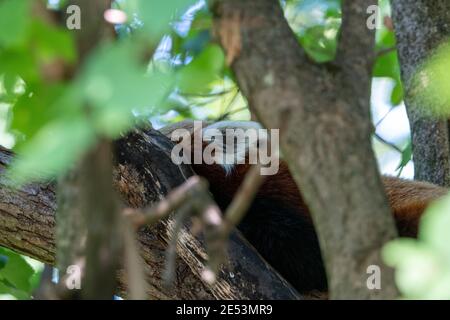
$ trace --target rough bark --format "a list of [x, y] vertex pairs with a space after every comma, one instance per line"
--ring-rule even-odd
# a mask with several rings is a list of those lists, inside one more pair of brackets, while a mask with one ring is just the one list
[[[226, 0], [214, 2], [212, 8], [215, 14], [216, 33], [225, 50], [243, 93], [248, 99], [250, 107], [265, 127], [280, 130], [280, 142], [281, 150], [312, 214], [319, 238], [329, 280], [331, 298], [393, 298], [396, 294], [391, 270], [384, 266], [379, 254], [380, 248], [397, 235], [383, 190], [370, 142], [372, 129], [369, 113], [371, 71], [374, 49], [374, 33], [366, 27], [366, 8], [377, 1], [343, 1], [343, 23], [337, 57], [333, 63], [324, 65], [315, 64], [308, 58], [285, 20], [277, 0]], [[382, 270], [382, 290], [369, 290], [366, 285], [367, 275], [366, 270], [369, 265], [379, 265]]]
[[411, 91], [412, 76], [425, 60], [431, 56], [437, 47], [450, 37], [450, 2], [446, 0], [392, 0], [392, 11], [403, 84], [405, 89], [405, 98], [411, 130], [412, 138], [413, 155], [415, 171], [415, 179], [425, 181], [444, 186], [450, 186], [450, 158], [449, 121], [444, 119], [432, 119], [423, 114], [422, 110], [426, 110], [419, 100], [415, 98]]
[[[301, 298], [292, 287], [273, 270], [243, 238], [237, 231], [233, 233], [228, 247], [229, 263], [221, 269], [216, 286], [210, 286], [200, 280], [200, 274], [205, 266], [206, 256], [202, 240], [191, 235], [186, 227], [183, 231], [178, 244], [177, 252], [179, 256], [174, 287], [169, 289], [163, 285], [162, 276], [165, 260], [165, 252], [173, 224], [173, 219], [168, 219], [153, 227], [142, 230], [137, 234], [147, 275], [149, 297], [156, 299], [294, 299]], [[181, 167], [174, 165], [170, 158], [170, 152], [173, 146], [171, 141], [161, 134], [153, 130], [143, 131], [137, 130], [125, 138], [116, 142], [115, 147], [114, 184], [126, 204], [133, 207], [144, 207], [161, 199], [173, 188], [184, 182], [192, 173], [190, 167], [186, 166]], [[0, 245], [5, 246], [49, 264], [55, 264], [55, 215], [56, 205], [54, 184], [32, 184], [15, 191], [8, 188], [3, 172], [13, 156], [9, 151], [2, 149], [0, 153]], [[126, 295], [126, 278], [122, 270], [119, 274], [120, 293]]]

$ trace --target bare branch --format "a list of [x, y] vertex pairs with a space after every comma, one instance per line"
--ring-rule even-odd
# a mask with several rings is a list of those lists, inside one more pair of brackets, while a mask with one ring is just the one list
[[231, 230], [239, 224], [244, 217], [252, 202], [260, 187], [265, 180], [266, 176], [261, 175], [261, 170], [262, 166], [258, 163], [257, 165], [251, 166], [244, 179], [241, 185], [237, 191], [235, 196], [227, 209], [225, 213], [225, 231], [224, 229], [225, 234], [231, 233]]
[[[233, 38], [241, 40], [239, 54], [234, 57], [232, 67], [242, 91], [249, 102], [252, 111], [266, 128], [279, 129], [281, 150], [304, 199], [312, 213], [326, 266], [331, 296], [335, 298], [391, 298], [396, 296], [392, 271], [384, 266], [379, 253], [384, 244], [396, 236], [395, 227], [383, 188], [370, 142], [373, 129], [370, 118], [371, 63], [373, 59], [374, 32], [366, 28], [366, 7], [376, 1], [344, 1], [344, 22], [337, 61], [339, 68], [328, 65], [319, 66], [307, 59], [296, 38], [286, 21], [277, 0], [228, 0], [214, 2], [215, 28], [227, 28], [228, 31], [215, 32], [227, 52], [229, 43], [221, 36], [227, 32], [240, 32]], [[379, 265], [383, 271], [383, 290], [371, 291], [365, 286], [367, 265]], [[239, 17], [239, 28], [230, 25], [234, 20], [229, 17]]]
[[418, 69], [434, 52], [442, 43], [447, 42], [450, 35], [450, 1], [444, 0], [392, 0], [392, 11], [401, 71], [405, 95], [405, 102], [411, 129], [415, 179], [426, 181], [443, 186], [450, 186], [450, 126], [447, 119], [432, 119], [423, 114], [420, 110], [426, 110], [427, 106], [423, 104], [423, 100], [416, 98], [411, 89], [411, 80]]
[[166, 198], [162, 200], [155, 205], [148, 208], [140, 209], [136, 209], [128, 208], [124, 210], [124, 214], [132, 221], [133, 225], [137, 228], [147, 225], [152, 225], [167, 217], [172, 213], [183, 205], [183, 204], [191, 199], [193, 194], [208, 192], [208, 186], [206, 181], [198, 176], [193, 176], [180, 186], [171, 191]]
[[377, 8], [378, 0], [361, 0], [357, 1], [351, 0], [342, 0], [342, 23], [338, 40], [338, 46], [336, 58], [336, 62], [341, 65], [343, 71], [352, 77], [352, 82], [356, 78], [360, 77], [367, 78], [371, 73], [372, 64], [375, 56], [374, 48], [375, 44], [374, 36], [376, 27], [368, 25], [369, 14], [368, 9], [373, 8]]
[[128, 283], [128, 298], [134, 300], [139, 300], [146, 299], [148, 290], [146, 281], [146, 277], [144, 267], [144, 262], [141, 257], [139, 251], [135, 233], [130, 223], [123, 218], [123, 233], [125, 256], [124, 258], [125, 262], [125, 270]]
[[[169, 217], [158, 224], [140, 231], [137, 236], [145, 266], [147, 294], [152, 299], [295, 299], [302, 298], [289, 284], [278, 275], [242, 237], [239, 232], [232, 232], [227, 252], [228, 260], [227, 266], [221, 266], [215, 285], [210, 285], [201, 279], [207, 263], [203, 242], [193, 236], [185, 226], [182, 230], [177, 246], [177, 252], [180, 257], [177, 261], [175, 283], [170, 290], [163, 284], [162, 275], [165, 264], [164, 253], [170, 240], [174, 223], [173, 218]], [[193, 173], [189, 167], [174, 165], [169, 155], [173, 145], [165, 136], [154, 130], [133, 132], [115, 143], [114, 184], [126, 205], [136, 207], [148, 207], [160, 200], [171, 190], [182, 184]], [[8, 183], [3, 173], [13, 156], [11, 152], [0, 148], [0, 245], [7, 247], [52, 265], [55, 261], [55, 216], [56, 202], [53, 184], [33, 184], [16, 191], [7, 188]], [[119, 295], [127, 298], [127, 279], [122, 270], [119, 274]], [[60, 269], [60, 276], [64, 277], [64, 269]]]

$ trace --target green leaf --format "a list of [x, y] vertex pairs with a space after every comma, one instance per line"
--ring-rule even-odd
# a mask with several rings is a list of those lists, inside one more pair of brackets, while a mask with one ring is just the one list
[[158, 108], [164, 98], [169, 94], [173, 87], [173, 76], [170, 72], [164, 73], [157, 70], [152, 70], [146, 74], [145, 70], [140, 64], [133, 46], [125, 41], [120, 45], [107, 46], [99, 49], [90, 59], [80, 78], [77, 82], [81, 92], [92, 109], [91, 115], [94, 120], [94, 126], [99, 133], [115, 137], [121, 132], [130, 128], [134, 123], [133, 110], [150, 113], [159, 112]]
[[450, 224], [450, 196], [446, 196], [430, 205], [422, 218], [419, 231], [419, 240], [413, 239], [400, 239], [392, 241], [383, 248], [382, 255], [385, 262], [389, 265], [396, 268], [396, 283], [404, 297], [416, 299], [450, 299], [450, 250], [448, 246], [450, 239], [448, 228]]
[[393, 47], [395, 51], [396, 42], [395, 35], [393, 31], [388, 29], [387, 28], [383, 26], [384, 27], [377, 31], [376, 48], [377, 51], [384, 50], [389, 50]]
[[14, 89], [17, 82], [17, 77], [8, 73], [7, 73], [3, 75], [3, 85], [5, 89], [8, 94], [12, 94], [14, 93]]
[[[71, 117], [76, 106], [72, 106], [77, 102], [77, 98], [67, 97], [63, 99], [68, 90], [65, 85], [55, 84], [29, 83], [26, 94], [20, 96], [13, 108], [13, 118], [11, 124], [11, 130], [20, 132], [27, 138], [31, 138], [45, 125], [49, 122], [61, 116]], [[23, 142], [19, 140], [17, 147]], [[79, 114], [82, 112], [77, 110]]]
[[27, 82], [36, 82], [40, 77], [38, 68], [35, 62], [33, 57], [28, 50], [15, 48], [9, 48], [11, 49], [0, 50], [0, 74], [6, 73], [12, 76], [19, 76]]
[[403, 100], [403, 89], [400, 72], [400, 67], [398, 59], [398, 54], [396, 48], [396, 41], [394, 32], [384, 27], [377, 32], [376, 50], [379, 54], [373, 69], [373, 77], [388, 77], [394, 80], [395, 82], [393, 90], [391, 94], [391, 101], [394, 106], [400, 104]]
[[448, 90], [448, 84], [450, 81], [450, 73], [447, 71], [450, 70], [450, 43], [445, 43], [439, 47], [434, 55], [425, 62], [421, 68], [414, 75], [410, 91], [410, 94], [415, 97], [416, 101], [420, 101], [421, 103], [414, 104], [421, 109], [419, 111], [426, 115], [446, 119], [450, 116], [450, 90]]
[[168, 0], [164, 1], [154, 0], [127, 0], [124, 5], [123, 8], [131, 18], [136, 13], [143, 24], [143, 28], [148, 35], [154, 40], [159, 39], [163, 34], [169, 30], [170, 26], [169, 22], [180, 17], [189, 6], [195, 4], [196, 0]]
[[411, 160], [412, 158], [412, 144], [410, 140], [402, 152], [401, 159], [400, 163], [396, 169], [397, 170], [398, 170], [405, 167]]
[[412, 239], [398, 239], [387, 244], [384, 248], [382, 254], [385, 262], [392, 267], [396, 267], [396, 283], [402, 293], [409, 298], [423, 298], [425, 292], [432, 289], [435, 284], [440, 280], [441, 264], [438, 257], [427, 246]]
[[[300, 42], [307, 52], [314, 60], [318, 62], [322, 62], [331, 61], [334, 57], [336, 52], [337, 46], [337, 42], [335, 36], [337, 32], [337, 28], [330, 28], [325, 25], [316, 25], [318, 26], [311, 27], [305, 30], [305, 31], [299, 38]], [[326, 36], [329, 32], [334, 36]]]
[[8, 257], [5, 255], [0, 255], [0, 269], [3, 269], [5, 267], [8, 260]]
[[426, 243], [443, 257], [445, 257], [450, 268], [450, 234], [449, 230], [450, 224], [450, 196], [446, 196], [430, 205], [422, 219], [419, 236], [421, 240], [425, 241]]
[[6, 265], [0, 270], [0, 279], [2, 279], [12, 286], [16, 289], [26, 292], [29, 292], [31, 287], [30, 284], [30, 279], [34, 272], [33, 268], [31, 267], [23, 257], [16, 253], [12, 251], [5, 248], [0, 248], [0, 254], [8, 258]]
[[399, 78], [400, 71], [399, 68], [399, 63], [397, 53], [395, 51], [387, 53], [381, 54], [376, 61], [373, 71], [373, 77], [389, 77], [395, 79]]
[[216, 45], [208, 45], [202, 53], [180, 71], [177, 76], [177, 83], [179, 88], [182, 92], [192, 94], [209, 92], [210, 88], [210, 85], [215, 81], [220, 78], [220, 74], [224, 67], [225, 61], [224, 53], [220, 47]]
[[333, 60], [336, 51], [337, 43], [337, 35], [341, 22], [341, 18], [340, 1], [336, 0], [305, 0], [303, 1], [290, 1], [286, 3], [285, 11], [285, 15], [291, 27], [297, 35], [300, 43], [311, 58], [318, 62], [324, 62]]
[[396, 81], [393, 89], [391, 95], [391, 101], [392, 105], [396, 106], [400, 104], [403, 100], [404, 96], [403, 86], [402, 83], [400, 79], [395, 79]]
[[32, 22], [32, 37], [33, 41], [36, 45], [37, 52], [41, 59], [48, 61], [56, 58], [60, 58], [68, 62], [74, 62], [76, 58], [76, 53], [74, 40], [71, 33], [67, 29], [58, 28], [38, 20]]
[[25, 300], [30, 299], [30, 294], [27, 292], [16, 288], [8, 282], [4, 280], [0, 280], [0, 300], [4, 299], [8, 299], [9, 300], [14, 299]]
[[16, 46], [23, 44], [27, 36], [28, 28], [30, 20], [29, 18], [30, 6], [30, 2], [27, 0], [4, 0], [0, 2], [0, 47], [3, 46], [7, 47]]
[[12, 164], [8, 173], [8, 177], [16, 184], [20, 185], [27, 181], [47, 180], [53, 178], [67, 170], [95, 141], [95, 133], [89, 122], [81, 116], [76, 118], [64, 118], [53, 121], [45, 125], [36, 133], [34, 137], [21, 146], [17, 151], [20, 156], [15, 159]]

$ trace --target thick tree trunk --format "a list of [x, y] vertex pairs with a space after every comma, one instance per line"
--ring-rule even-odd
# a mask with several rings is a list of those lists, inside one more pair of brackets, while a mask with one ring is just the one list
[[[394, 298], [396, 294], [391, 270], [384, 266], [379, 254], [381, 247], [397, 235], [384, 193], [370, 141], [372, 129], [369, 112], [371, 73], [374, 50], [374, 32], [366, 28], [366, 8], [378, 1], [343, 1], [343, 22], [336, 62], [326, 65], [316, 65], [308, 58], [285, 20], [278, 0], [227, 0], [214, 2], [216, 32], [226, 52], [227, 60], [231, 63], [240, 87], [247, 98], [251, 109], [266, 127], [280, 130], [281, 150], [300, 189], [311, 211], [319, 238], [329, 278], [330, 293], [332, 298]], [[367, 268], [372, 264], [382, 269], [381, 290], [369, 290], [367, 286]]]
[[[138, 237], [147, 275], [149, 297], [157, 299], [294, 299], [301, 298], [292, 287], [275, 272], [237, 232], [233, 233], [228, 247], [229, 263], [221, 269], [217, 283], [211, 287], [200, 280], [200, 275], [205, 265], [206, 255], [202, 241], [191, 235], [187, 228], [183, 229], [177, 249], [178, 259], [174, 288], [170, 289], [163, 285], [162, 278], [165, 262], [165, 254], [174, 220], [170, 218], [153, 227], [139, 231]], [[172, 142], [158, 132], [151, 130], [145, 132], [137, 130], [115, 144], [114, 184], [126, 204], [133, 207], [145, 207], [161, 199], [173, 188], [183, 183], [187, 177], [193, 174], [189, 166], [181, 167], [174, 165], [170, 158], [170, 153], [173, 146]], [[55, 264], [55, 212], [56, 206], [54, 184], [32, 184], [15, 191], [9, 189], [3, 173], [14, 155], [3, 148], [0, 152], [0, 245], [5, 246], [49, 264]], [[126, 284], [125, 275], [121, 271], [119, 276], [121, 293], [125, 294]]]
[[[121, 251], [121, 227], [120, 206], [112, 185], [112, 142], [109, 138], [98, 136], [98, 140], [93, 147], [86, 151], [76, 165], [70, 172], [68, 177], [59, 181], [57, 194], [59, 207], [57, 221], [58, 267], [64, 271], [68, 265], [77, 264], [83, 271], [81, 290], [81, 296], [86, 299], [110, 299], [113, 295], [117, 286], [115, 273], [119, 266], [119, 259]], [[78, 57], [77, 65], [73, 69], [73, 76], [79, 74], [81, 67], [99, 44], [113, 40], [115, 36], [114, 26], [101, 18], [105, 11], [111, 8], [112, 0], [70, 0], [65, 5], [78, 7], [82, 15], [82, 28], [74, 30]], [[92, 106], [86, 103], [82, 106], [89, 120], [91, 116]]]
[[438, 46], [449, 39], [450, 33], [450, 2], [446, 0], [392, 0], [392, 10], [403, 84], [405, 89], [405, 101], [411, 128], [414, 164], [415, 170], [415, 179], [426, 181], [443, 186], [450, 186], [450, 140], [449, 133], [450, 128], [448, 120], [431, 119], [425, 116], [421, 110], [426, 110], [426, 106], [421, 105], [421, 101], [413, 95], [410, 88], [412, 78], [417, 70], [426, 59], [430, 57]]

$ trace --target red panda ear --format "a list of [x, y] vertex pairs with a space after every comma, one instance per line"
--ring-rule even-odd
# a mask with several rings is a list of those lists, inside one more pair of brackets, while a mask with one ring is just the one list
[[383, 181], [385, 189], [397, 226], [400, 236], [412, 237], [416, 237], [421, 216], [431, 202], [432, 202], [448, 193], [448, 189], [424, 182], [413, 181], [392, 177], [384, 176]]
[[[170, 139], [171, 137], [172, 132], [178, 129], [184, 129], [188, 130], [192, 135], [194, 131], [194, 120], [188, 119], [176, 123], [170, 124], [160, 129], [159, 130], [159, 131]], [[211, 122], [202, 121], [202, 126], [203, 128], [207, 127], [210, 123]]]
[[[383, 176], [382, 178], [389, 203], [395, 219], [400, 236], [417, 237], [417, 231], [421, 216], [430, 203], [442, 196], [447, 194], [448, 190], [428, 183], [401, 179], [394, 177]], [[265, 182], [258, 193], [262, 198], [277, 198], [287, 205], [293, 205], [297, 208], [299, 212], [310, 212], [303, 202], [299, 191], [286, 165], [281, 163], [281, 171], [275, 176]], [[239, 185], [248, 167], [243, 165], [237, 166], [240, 168], [233, 168], [233, 174], [226, 173], [220, 165], [202, 165], [194, 166], [194, 171], [208, 179], [212, 188], [216, 187], [217, 194], [225, 194], [230, 198]], [[202, 128], [212, 128], [224, 131], [228, 128], [258, 128], [259, 124], [249, 121], [236, 122], [225, 121], [212, 124], [202, 121]], [[186, 120], [181, 122], [166, 126], [160, 130], [164, 134], [170, 138], [173, 131], [177, 129], [185, 129], [192, 133], [194, 132], [194, 120]]]

